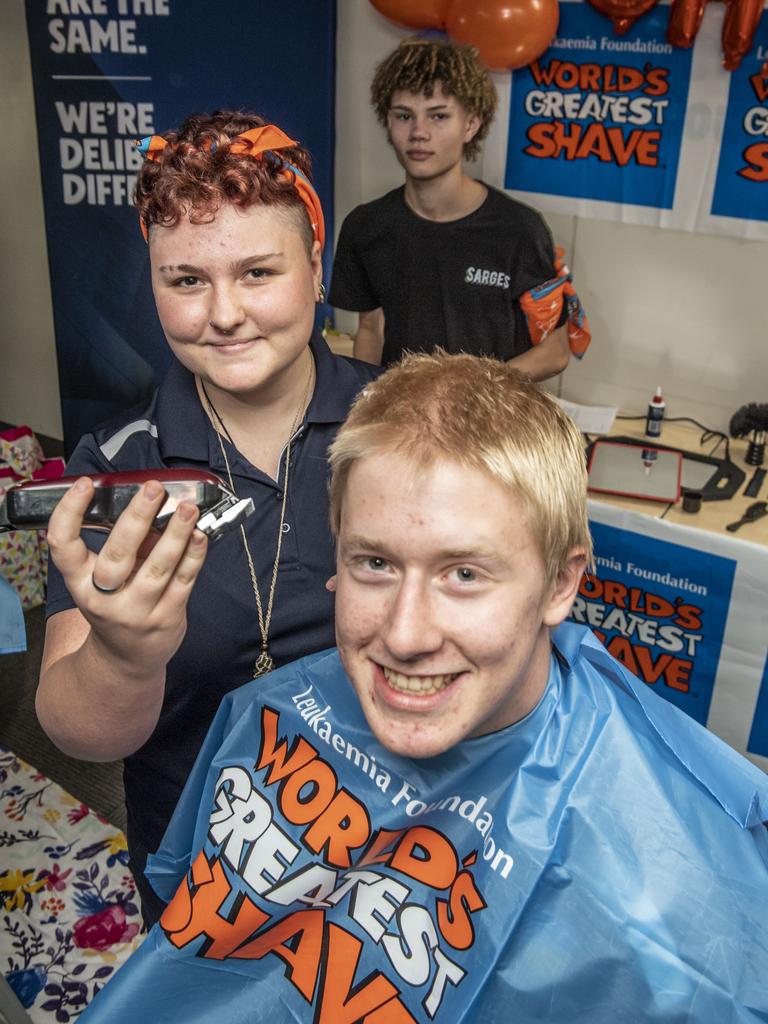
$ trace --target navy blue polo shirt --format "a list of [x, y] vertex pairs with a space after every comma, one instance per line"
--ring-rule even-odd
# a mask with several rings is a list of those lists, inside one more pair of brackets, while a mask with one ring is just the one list
[[[125, 760], [124, 771], [131, 863], [137, 874], [143, 870], [146, 853], [156, 849], [220, 701], [226, 693], [250, 680], [260, 648], [260, 634], [255, 599], [239, 530], [232, 532], [210, 548], [189, 602], [186, 638], [167, 668], [165, 700], [158, 725], [145, 745]], [[317, 372], [315, 391], [292, 447], [282, 548], [269, 637], [269, 650], [277, 666], [334, 645], [333, 598], [324, 587], [334, 570], [334, 547], [327, 510], [328, 478], [327, 451], [355, 396], [380, 370], [365, 363], [334, 355], [318, 333], [310, 341]], [[193, 374], [175, 361], [148, 405], [83, 437], [68, 464], [67, 475], [142, 469], [188, 467], [211, 470], [226, 480], [226, 469], [215, 432], [198, 399]], [[230, 448], [228, 453], [237, 496], [253, 498], [255, 511], [244, 523], [266, 611], [281, 512], [284, 459], [278, 484]], [[51, 563], [47, 615], [75, 607], [58, 571]], [[105, 536], [86, 530], [85, 539], [94, 550], [100, 548]]]

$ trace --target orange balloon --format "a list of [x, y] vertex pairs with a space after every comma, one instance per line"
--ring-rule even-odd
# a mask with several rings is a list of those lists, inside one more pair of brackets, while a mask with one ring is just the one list
[[726, 70], [733, 71], [739, 67], [742, 59], [752, 48], [753, 38], [763, 11], [763, 0], [729, 0], [722, 31], [723, 54], [724, 52], [723, 65]]
[[623, 34], [630, 29], [636, 20], [654, 6], [659, 0], [588, 0], [593, 7], [612, 20], [614, 31], [619, 35]]
[[547, 49], [555, 35], [559, 19], [559, 8], [557, 0], [453, 0], [449, 7], [446, 22], [447, 32], [454, 41], [473, 45], [478, 49], [480, 58], [490, 69], [514, 69], [524, 67], [540, 56]]
[[682, 48], [691, 48], [702, 21], [707, 0], [673, 0], [671, 7], [667, 35], [668, 41], [674, 46]]
[[372, 5], [385, 17], [407, 27], [426, 29], [443, 29], [450, 0], [371, 0]]

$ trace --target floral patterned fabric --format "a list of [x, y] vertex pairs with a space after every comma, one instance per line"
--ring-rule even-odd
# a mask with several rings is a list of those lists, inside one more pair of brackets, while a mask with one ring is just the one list
[[0, 747], [0, 962], [7, 981], [34, 1023], [75, 1021], [93, 997], [142, 940], [140, 912], [123, 833], [15, 755]]
[[[18, 593], [25, 610], [33, 608], [45, 601], [46, 593], [48, 550], [45, 531], [21, 531], [0, 534], [0, 576], [6, 579]], [[64, 460], [60, 458], [46, 459], [37, 438], [27, 425], [0, 432], [0, 501], [8, 488], [29, 480], [53, 480], [62, 476], [65, 466]]]

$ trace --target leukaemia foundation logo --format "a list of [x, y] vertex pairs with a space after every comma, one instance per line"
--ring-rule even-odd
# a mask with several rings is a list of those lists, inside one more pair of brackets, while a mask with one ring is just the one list
[[[367, 1019], [409, 1024], [425, 1018], [448, 1021], [453, 991], [470, 1001], [485, 975], [474, 953], [478, 917], [488, 906], [475, 872], [488, 853], [474, 842], [460, 852], [446, 834], [432, 825], [404, 823], [399, 829], [376, 828], [365, 802], [352, 793], [314, 743], [282, 724], [279, 710], [262, 707], [260, 748], [254, 765], [226, 764], [218, 773], [207, 841], [160, 920], [170, 945], [207, 960], [257, 961], [274, 954], [285, 980], [315, 1011], [318, 1024]], [[482, 810], [479, 802], [460, 817], [476, 817]], [[501, 862], [489, 866], [506, 878], [507, 872]], [[409, 799], [408, 787], [401, 787], [396, 801]]]

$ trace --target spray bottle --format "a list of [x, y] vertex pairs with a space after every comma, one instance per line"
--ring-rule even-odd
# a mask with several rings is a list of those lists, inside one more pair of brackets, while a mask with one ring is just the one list
[[645, 433], [647, 437], [657, 438], [661, 436], [662, 426], [666, 405], [662, 395], [662, 387], [658, 386], [648, 406]]

